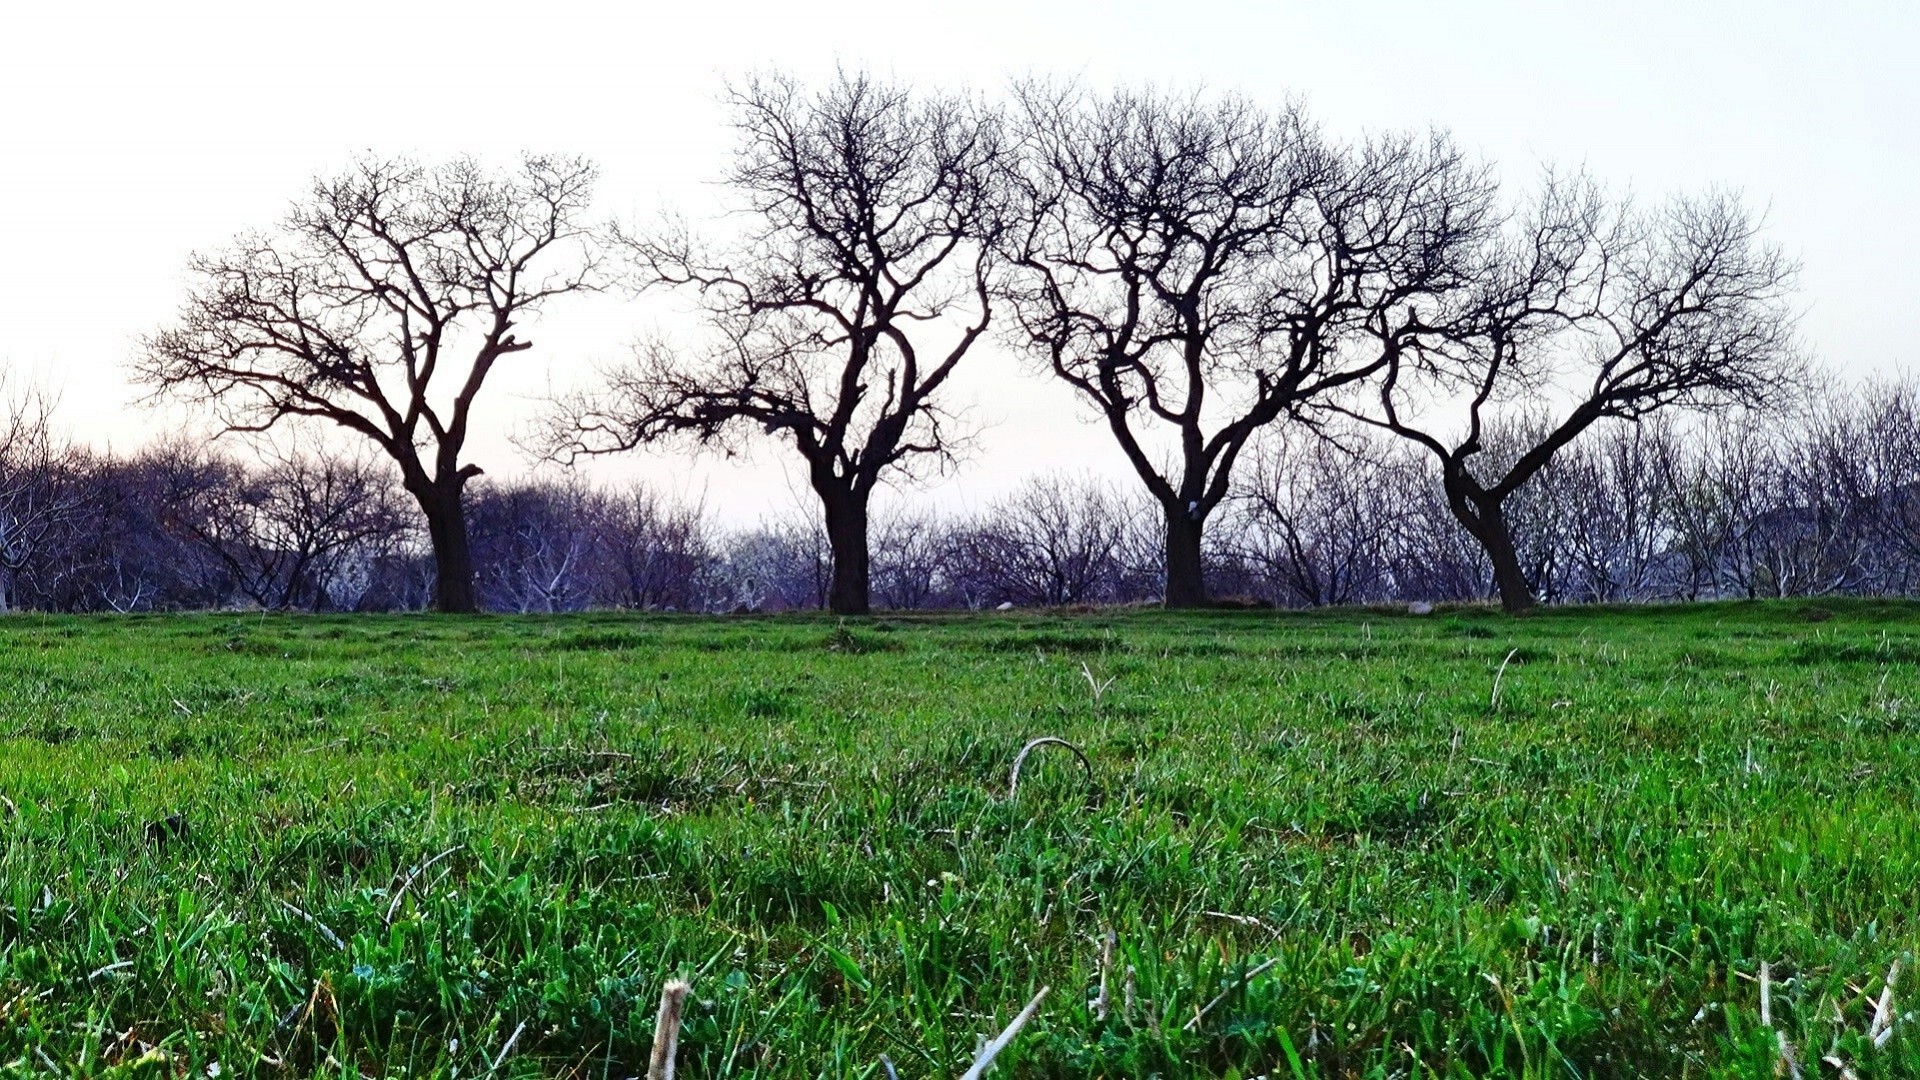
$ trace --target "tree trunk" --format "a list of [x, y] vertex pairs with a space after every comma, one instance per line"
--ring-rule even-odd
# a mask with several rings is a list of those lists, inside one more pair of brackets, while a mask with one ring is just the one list
[[1167, 507], [1165, 515], [1166, 524], [1164, 605], [1168, 608], [1198, 608], [1207, 606], [1209, 601], [1204, 576], [1202, 557], [1202, 541], [1203, 519], [1194, 516], [1181, 507]]
[[1531, 609], [1535, 603], [1533, 592], [1522, 570], [1516, 547], [1509, 528], [1500, 509], [1495, 505], [1481, 512], [1481, 532], [1476, 534], [1493, 565], [1496, 584], [1504, 610], [1512, 614], [1521, 614]]
[[474, 583], [475, 574], [463, 499], [463, 482], [441, 483], [414, 493], [426, 517], [435, 564], [434, 610], [443, 613], [471, 614], [479, 611]]
[[838, 615], [867, 615], [870, 611], [870, 560], [868, 542], [868, 505], [865, 495], [852, 491], [820, 492], [825, 512], [825, 520], [832, 561], [832, 572], [828, 598], [829, 611]]
[[1535, 605], [1532, 589], [1522, 570], [1516, 546], [1500, 503], [1466, 474], [1464, 467], [1448, 461], [1443, 466], [1443, 485], [1450, 508], [1459, 522], [1480, 545], [1493, 566], [1496, 586], [1504, 609], [1511, 614], [1525, 613]]

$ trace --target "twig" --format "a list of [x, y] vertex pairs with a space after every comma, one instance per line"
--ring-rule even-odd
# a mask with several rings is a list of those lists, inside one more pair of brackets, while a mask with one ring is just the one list
[[1226, 1000], [1232, 993], [1250, 983], [1252, 979], [1270, 969], [1280, 961], [1276, 956], [1248, 971], [1204, 1006], [1184, 1026], [1184, 1030], [1191, 1032], [1197, 1028], [1206, 1015]]
[[1050, 988], [1043, 986], [1028, 1004], [998, 1036], [982, 1048], [972, 1065], [962, 1076], [960, 1080], [980, 1080], [996, 1056], [1008, 1046], [1019, 1031], [1032, 1017]]
[[457, 845], [434, 856], [425, 862], [418, 865], [410, 872], [393, 898], [384, 919], [384, 923], [390, 926], [404, 897], [415, 882], [424, 872], [444, 859], [463, 849], [465, 845]]
[[675, 1075], [677, 1046], [683, 1003], [691, 988], [688, 982], [676, 979], [667, 983], [663, 989], [656, 1021], [655, 1037], [647, 1075], [648, 1080], [673, 1080]]
[[135, 962], [131, 960], [124, 960], [103, 966], [91, 972], [88, 976], [89, 981], [95, 980], [105, 975], [135, 966]]
[[521, 1021], [509, 1036], [499, 1052], [493, 1060], [487, 1074], [491, 1075], [497, 1072], [516, 1044], [526, 1026], [525, 1021]]
[[1763, 1026], [1771, 1029], [1773, 1025], [1771, 1006], [1771, 990], [1770, 967], [1768, 962], [1763, 960], [1759, 966], [1759, 997], [1761, 1022]]
[[1490, 709], [1498, 710], [1502, 680], [1509, 664], [1519, 652], [1519, 648], [1513, 648], [1504, 658], [1497, 672], [1492, 688], [1490, 700]]
[[1256, 917], [1212, 910], [1208, 910], [1201, 913], [1205, 916], [1215, 918], [1245, 926], [1250, 926], [1264, 929], [1264, 924]]
[[312, 915], [287, 901], [281, 900], [281, 904], [285, 909], [301, 918], [314, 928], [332, 945], [340, 951], [346, 951], [346, 944], [336, 933]]
[[1047, 745], [1058, 745], [1067, 749], [1079, 760], [1085, 771], [1090, 791], [1095, 788], [1094, 773], [1088, 758], [1078, 747], [1062, 738], [1051, 736], [1043, 736], [1031, 740], [1023, 747], [1016, 757], [1011, 768], [1008, 800], [1012, 801], [1016, 798], [1021, 771], [1025, 761], [1030, 753], [1039, 747]]

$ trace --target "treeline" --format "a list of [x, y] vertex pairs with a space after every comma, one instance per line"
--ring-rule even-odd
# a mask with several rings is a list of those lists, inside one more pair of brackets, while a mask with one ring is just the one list
[[[1568, 448], [1515, 493], [1508, 512], [1529, 587], [1546, 603], [1920, 593], [1920, 388], [1901, 383], [1868, 385], [1759, 422], [1751, 414], [1610, 424]], [[179, 440], [126, 456], [99, 455], [56, 438], [43, 405], [16, 408], [0, 445], [0, 579], [8, 607], [67, 612], [245, 608], [335, 611], [420, 611], [433, 603], [435, 563], [391, 468], [376, 459], [315, 448], [231, 456]], [[1490, 560], [1447, 509], [1444, 483], [1430, 458], [1373, 427], [1281, 428], [1256, 444], [1204, 553], [1209, 592], [1228, 601], [1286, 606], [1488, 600], [1499, 595]], [[602, 488], [565, 474], [516, 484], [475, 481], [468, 509], [480, 606], [499, 612], [546, 612], [612, 608], [712, 612], [811, 609], [828, 605], [833, 551], [821, 528], [803, 515], [725, 529], [701, 508], [638, 486]], [[972, 514], [893, 510], [873, 522], [871, 579], [875, 606], [892, 610], [1161, 602], [1165, 555], [1158, 508], [1094, 477], [1041, 473]], [[1490, 467], [1501, 467], [1539, 434], [1523, 428], [1488, 432]]]
[[[437, 611], [619, 604], [712, 608], [819, 604], [846, 615], [880, 606], [1147, 600], [1185, 608], [1240, 594], [1291, 603], [1486, 595], [1519, 612], [1539, 600], [1904, 587], [1887, 536], [1848, 546], [1905, 499], [1880, 472], [1844, 481], [1807, 448], [1834, 424], [1877, 424], [1864, 403], [1809, 419], [1806, 431], [1777, 443], [1713, 417], [1760, 416], [1777, 432], [1808, 389], [1806, 354], [1795, 336], [1797, 269], [1739, 198], [1719, 190], [1642, 203], [1579, 173], [1551, 170], [1518, 192], [1440, 131], [1332, 134], [1295, 104], [1027, 79], [996, 93], [939, 92], [849, 72], [815, 86], [773, 73], [727, 87], [734, 150], [717, 178], [727, 212], [714, 222], [601, 220], [594, 209], [597, 168], [579, 156], [529, 155], [515, 168], [368, 156], [314, 182], [279, 221], [191, 257], [181, 307], [134, 350], [134, 376], [162, 397], [202, 408], [222, 430], [250, 435], [322, 428], [392, 470], [394, 495], [361, 460], [231, 462], [170, 450], [99, 465], [98, 504], [141, 519], [89, 543], [180, 543], [176, 556], [138, 559], [143, 578], [107, 589], [129, 558], [107, 550], [57, 563], [11, 556], [17, 601], [65, 607], [251, 601], [272, 606], [415, 606], [425, 576]], [[725, 536], [644, 494], [491, 485], [470, 453], [488, 380], [501, 365], [525, 363], [535, 322], [585, 292], [677, 296], [692, 315], [597, 372], [569, 372], [527, 443], [562, 466], [583, 455], [772, 444], [814, 496], [807, 525]], [[1010, 350], [1096, 417], [1133, 473], [1125, 495], [1049, 480], [970, 521], [888, 523], [884, 491], [957, 464], [972, 432], [951, 376], [984, 346]], [[669, 591], [649, 583], [648, 546], [682, 549]], [[17, 547], [51, 556], [60, 538], [25, 525]], [[361, 490], [330, 518], [332, 492]]]
[[[1332, 136], [1295, 104], [1028, 80], [997, 94], [929, 91], [849, 72], [818, 86], [771, 74], [731, 84], [725, 97], [736, 139], [719, 185], [729, 212], [714, 223], [598, 221], [592, 209], [596, 168], [576, 156], [529, 156], [516, 169], [369, 157], [315, 183], [279, 223], [193, 257], [181, 311], [136, 350], [136, 377], [167, 397], [204, 406], [224, 428], [248, 433], [323, 423], [392, 464], [433, 557], [433, 607], [452, 613], [500, 603], [469, 437], [489, 374], [529, 353], [532, 317], [584, 291], [671, 294], [696, 307], [695, 318], [596, 373], [577, 373], [544, 411], [531, 444], [547, 457], [772, 442], [811, 489], [828, 559], [826, 606], [847, 615], [890, 602], [882, 490], [955, 463], [971, 431], [950, 379], [984, 344], [1012, 350], [1096, 415], [1136, 477], [1127, 500], [1152, 506], [1158, 585], [1111, 566], [1094, 575], [1107, 599], [1155, 595], [1172, 607], [1205, 605], [1226, 589], [1299, 597], [1477, 593], [1481, 558], [1509, 610], [1577, 592], [1559, 555], [1539, 561], [1523, 490], [1544, 491], [1564, 455], [1609, 426], [1743, 409], [1779, 409], [1804, 387], [1805, 358], [1793, 336], [1795, 267], [1737, 198], [1719, 191], [1643, 205], [1579, 174], [1551, 171], [1517, 194], [1440, 131]], [[1246, 473], [1262, 442], [1297, 443], [1329, 423], [1392, 434], [1401, 450], [1349, 432], [1357, 450], [1438, 482], [1440, 504], [1480, 552], [1455, 558], [1453, 544], [1366, 552], [1383, 570], [1343, 569], [1330, 586], [1281, 567], [1311, 561], [1293, 536], [1248, 531], [1265, 486], [1271, 514], [1304, 494], [1313, 461], [1269, 460], [1265, 485]], [[929, 603], [985, 602], [1028, 560], [993, 538], [1026, 525], [978, 529], [957, 524]], [[1416, 527], [1403, 521], [1374, 535], [1379, 545]]]

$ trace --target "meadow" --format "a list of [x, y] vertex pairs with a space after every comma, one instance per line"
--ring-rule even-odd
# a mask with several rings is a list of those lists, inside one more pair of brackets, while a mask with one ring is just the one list
[[991, 1073], [1001, 1077], [1920, 1076], [1920, 808], [1920, 605], [1834, 602], [1547, 610], [1517, 620], [1488, 610], [1176, 613], [1152, 611], [873, 617], [591, 615], [512, 617], [193, 615], [0, 619], [0, 1067], [18, 1076], [644, 1076], [662, 984], [691, 981], [678, 1059], [681, 1077], [951, 1077], [1041, 989], [1050, 990]]

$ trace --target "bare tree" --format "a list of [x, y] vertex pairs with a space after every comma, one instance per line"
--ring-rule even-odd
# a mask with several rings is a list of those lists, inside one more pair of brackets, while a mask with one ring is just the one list
[[707, 351], [688, 355], [658, 344], [607, 377], [605, 388], [565, 402], [550, 434], [561, 455], [622, 450], [675, 435], [728, 448], [747, 434], [779, 436], [800, 457], [821, 507], [833, 558], [829, 606], [842, 615], [864, 613], [870, 608], [869, 502], [876, 485], [922, 461], [948, 460], [956, 445], [939, 393], [988, 325], [992, 243], [1000, 226], [1003, 146], [996, 117], [957, 97], [920, 94], [866, 77], [844, 75], [817, 93], [781, 76], [753, 79], [730, 92], [740, 147], [727, 183], [742, 199], [750, 223], [738, 244], [722, 248], [675, 229], [630, 241], [643, 285], [686, 288], [700, 295], [717, 340]]
[[1664, 502], [1658, 463], [1679, 450], [1679, 433], [1663, 416], [1637, 424], [1611, 423], [1593, 439], [1571, 446], [1562, 475], [1555, 485], [1567, 527], [1554, 542], [1565, 549], [1566, 580], [1557, 591], [1569, 601], [1615, 602], [1644, 600], [1672, 593], [1676, 584], [1668, 552], [1674, 533], [1671, 510]]
[[714, 564], [711, 530], [702, 504], [673, 502], [652, 489], [637, 484], [603, 495], [598, 596], [601, 602], [620, 608], [701, 610], [709, 606]]
[[1399, 527], [1391, 536], [1389, 559], [1393, 598], [1418, 602], [1466, 602], [1483, 600], [1491, 595], [1491, 570], [1479, 545], [1461, 528], [1450, 512], [1436, 472], [1424, 457], [1397, 454], [1392, 465], [1378, 478], [1388, 500], [1401, 508]]
[[1118, 555], [1127, 525], [1128, 507], [1112, 490], [1092, 477], [1044, 474], [1028, 478], [1013, 492], [991, 504], [964, 533], [960, 542], [976, 604], [1005, 601], [1020, 605], [1058, 606], [1107, 599], [1113, 592], [1121, 572]]
[[15, 388], [0, 380], [0, 471], [0, 612], [16, 608], [18, 579], [47, 544], [57, 542], [60, 534], [74, 527], [87, 512], [95, 492], [85, 479], [87, 454], [64, 440], [53, 427], [54, 400], [38, 388]]
[[1366, 429], [1321, 433], [1299, 426], [1275, 431], [1255, 445], [1249, 474], [1235, 486], [1236, 518], [1230, 531], [1232, 550], [1264, 578], [1278, 602], [1313, 606], [1354, 603], [1385, 598], [1391, 586], [1390, 558], [1405, 509], [1384, 479], [1399, 464], [1387, 437]]
[[956, 529], [947, 519], [932, 511], [897, 510], [874, 516], [871, 543], [873, 596], [877, 607], [899, 610], [925, 609], [952, 605]]
[[135, 366], [140, 379], [164, 392], [213, 405], [227, 430], [257, 432], [302, 417], [334, 424], [370, 441], [399, 466], [403, 483], [425, 516], [436, 565], [435, 606], [445, 612], [477, 610], [463, 492], [480, 467], [462, 460], [476, 398], [499, 361], [532, 347], [518, 332], [522, 321], [555, 296], [595, 287], [595, 262], [582, 224], [596, 170], [580, 158], [527, 157], [516, 172], [494, 173], [467, 159], [430, 168], [407, 160], [363, 160], [341, 176], [320, 180], [274, 232], [244, 234], [228, 249], [192, 258], [189, 295], [176, 325], [149, 337]]
[[254, 604], [271, 609], [327, 607], [333, 592], [334, 579], [358, 558], [371, 558], [392, 549], [404, 532], [403, 517], [389, 473], [375, 461], [330, 450], [306, 452], [291, 446], [265, 445], [259, 463], [251, 467], [235, 459], [178, 449], [166, 455], [169, 466], [163, 474], [167, 522], [175, 532], [189, 537], [224, 566], [232, 586]]
[[[1355, 413], [1422, 446], [1439, 461], [1450, 510], [1489, 555], [1502, 603], [1509, 611], [1524, 611], [1536, 601], [1507, 513], [1509, 500], [1587, 429], [1604, 420], [1636, 421], [1666, 409], [1765, 404], [1794, 383], [1798, 368], [1787, 298], [1796, 267], [1778, 249], [1759, 240], [1759, 223], [1729, 195], [1674, 200], [1657, 214], [1605, 199], [1592, 182], [1549, 177], [1537, 202], [1488, 248], [1476, 291], [1460, 296], [1461, 307], [1428, 315], [1428, 326], [1385, 336], [1390, 363], [1371, 408]], [[1488, 454], [1490, 430], [1515, 431], [1523, 417], [1535, 433], [1511, 454]]]
[[1867, 497], [1878, 589], [1895, 594], [1911, 593], [1920, 583], [1915, 573], [1920, 572], [1920, 386], [1909, 376], [1898, 381], [1869, 383], [1853, 400], [1858, 416], [1855, 431], [1843, 434], [1840, 451], [1859, 455], [1869, 476]]
[[1419, 305], [1462, 285], [1463, 256], [1472, 251], [1489, 213], [1488, 183], [1444, 138], [1381, 138], [1350, 151], [1329, 146], [1295, 108], [1269, 112], [1241, 100], [1121, 92], [1105, 98], [1029, 85], [1021, 91], [1026, 139], [1023, 227], [1010, 234], [1011, 296], [1024, 343], [1097, 409], [1163, 513], [1165, 534], [1165, 603], [1189, 607], [1207, 602], [1202, 552], [1204, 523], [1228, 494], [1235, 462], [1252, 434], [1306, 404], [1381, 371], [1388, 353], [1361, 330], [1390, 342], [1419, 325]]
[[817, 609], [825, 605], [832, 580], [832, 560], [825, 532], [816, 522], [790, 515], [761, 522], [756, 528], [735, 534], [726, 541], [723, 570], [734, 611]]
[[592, 603], [599, 527], [603, 508], [601, 495], [576, 474], [563, 483], [480, 484], [472, 500], [473, 543], [481, 597], [487, 608], [523, 613], [579, 610]]

